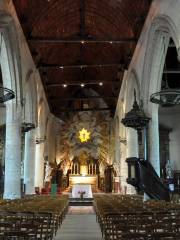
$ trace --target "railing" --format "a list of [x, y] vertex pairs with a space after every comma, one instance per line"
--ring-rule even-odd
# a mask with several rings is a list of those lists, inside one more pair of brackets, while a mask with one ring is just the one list
[[154, 199], [165, 200], [169, 201], [170, 200], [170, 196], [168, 187], [162, 183], [161, 179], [159, 177], [156, 173], [154, 169], [151, 164], [147, 161], [142, 160], [138, 160], [139, 170], [139, 182], [140, 188], [146, 192], [148, 196]]
[[135, 165], [136, 173], [136, 177], [133, 179], [127, 179], [127, 182], [132, 185], [136, 187], [137, 189], [145, 192], [150, 198], [154, 199], [170, 201], [170, 193], [168, 187], [162, 183], [161, 179], [159, 177], [153, 167], [150, 163], [151, 162], [140, 159], [137, 158], [136, 161]]

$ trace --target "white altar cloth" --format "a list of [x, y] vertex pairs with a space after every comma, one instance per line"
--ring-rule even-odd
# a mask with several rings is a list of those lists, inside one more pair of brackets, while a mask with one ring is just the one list
[[93, 197], [92, 194], [91, 184], [76, 184], [72, 186], [72, 197], [75, 198], [80, 198], [80, 193], [77, 192], [84, 192], [86, 193], [82, 196], [85, 198], [91, 198]]

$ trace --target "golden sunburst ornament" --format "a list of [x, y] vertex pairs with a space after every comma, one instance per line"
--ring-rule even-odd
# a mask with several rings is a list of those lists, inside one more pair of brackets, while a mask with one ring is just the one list
[[82, 143], [85, 142], [87, 142], [90, 138], [90, 132], [88, 132], [84, 127], [83, 129], [79, 131], [79, 138]]

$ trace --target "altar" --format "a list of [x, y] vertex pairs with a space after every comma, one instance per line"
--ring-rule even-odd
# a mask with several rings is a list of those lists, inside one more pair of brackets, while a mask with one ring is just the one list
[[82, 192], [84, 192], [83, 197], [84, 198], [93, 198], [92, 193], [92, 191], [91, 184], [74, 184], [72, 187], [72, 197], [75, 198], [80, 198], [81, 191]]
[[97, 175], [88, 175], [84, 176], [80, 175], [70, 175], [69, 178], [69, 185], [72, 186], [78, 184], [83, 184], [90, 185], [96, 188], [98, 184], [98, 179]]

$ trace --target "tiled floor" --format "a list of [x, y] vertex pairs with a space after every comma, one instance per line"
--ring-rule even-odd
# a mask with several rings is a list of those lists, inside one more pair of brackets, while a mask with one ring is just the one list
[[59, 229], [57, 234], [54, 240], [102, 240], [101, 233], [98, 223], [96, 221], [96, 217], [92, 207], [90, 206], [70, 206], [69, 209], [68, 213], [65, 218], [60, 229]]

